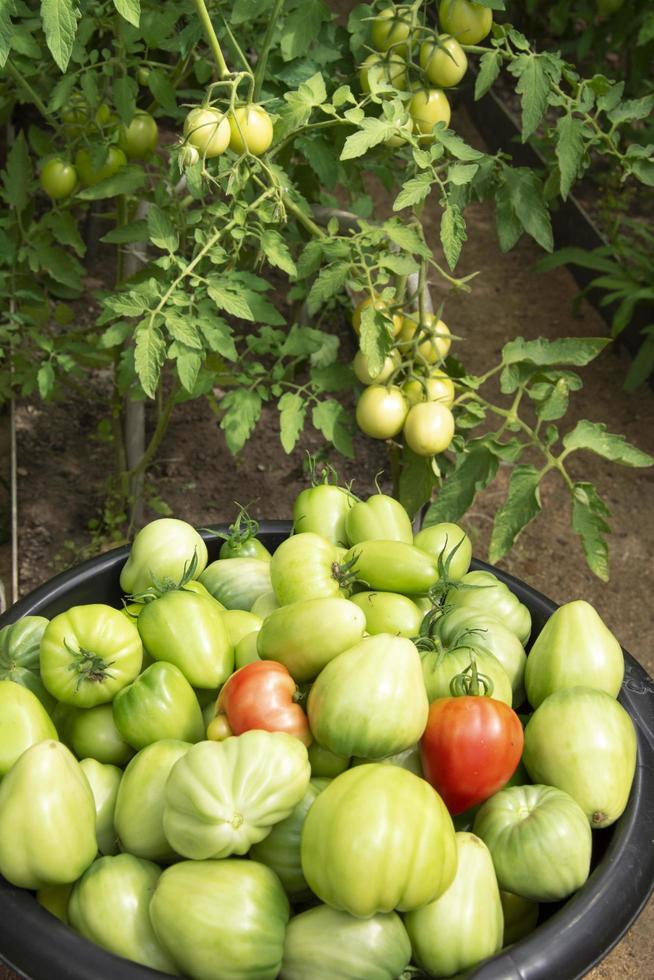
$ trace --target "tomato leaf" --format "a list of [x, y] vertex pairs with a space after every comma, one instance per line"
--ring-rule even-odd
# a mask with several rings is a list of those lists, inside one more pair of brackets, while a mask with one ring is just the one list
[[150, 240], [155, 247], [165, 250], [172, 254], [177, 251], [179, 244], [179, 238], [172, 223], [166, 214], [159, 208], [152, 203], [148, 209], [147, 217], [147, 221]]
[[36, 241], [33, 246], [40, 265], [55, 281], [77, 292], [82, 291], [82, 283], [81, 278], [84, 272], [83, 266], [71, 255], [42, 241]]
[[245, 388], [239, 388], [230, 391], [224, 396], [220, 404], [224, 414], [219, 426], [224, 430], [227, 447], [234, 456], [241, 450], [253, 431], [260, 417], [262, 408], [262, 401], [258, 392], [249, 390]]
[[12, 144], [7, 157], [6, 170], [2, 173], [3, 185], [3, 196], [7, 203], [13, 206], [16, 210], [21, 211], [26, 207], [29, 199], [29, 184], [32, 174], [32, 168], [26, 142], [22, 131]]
[[499, 75], [501, 69], [502, 61], [501, 55], [499, 51], [487, 51], [481, 58], [479, 64], [479, 71], [475, 83], [474, 97], [476, 101], [482, 98], [490, 89]]
[[200, 313], [197, 323], [199, 329], [209, 350], [220, 355], [230, 361], [235, 362], [238, 356], [230, 327], [224, 319], [215, 315], [212, 310], [208, 309], [205, 303], [199, 305]]
[[76, 8], [73, 0], [41, 0], [41, 17], [47, 45], [55, 62], [62, 72], [66, 71], [71, 56], [77, 28]]
[[609, 581], [608, 548], [604, 536], [612, 530], [604, 519], [612, 514], [591, 483], [578, 482], [572, 489], [572, 520], [571, 525], [574, 532], [579, 535], [586, 560], [591, 570], [603, 581]]
[[140, 0], [113, 0], [114, 6], [117, 12], [129, 23], [138, 28], [140, 23]]
[[312, 413], [312, 422], [314, 426], [343, 455], [349, 458], [353, 457], [352, 439], [350, 432], [349, 418], [346, 411], [340, 403], [333, 399], [327, 399], [314, 406]]
[[543, 366], [562, 364], [578, 366], [584, 366], [590, 362], [611, 342], [609, 338], [560, 338], [552, 341], [542, 337], [534, 340], [525, 340], [520, 336], [505, 345], [502, 350], [502, 359], [504, 364], [508, 365], [524, 361]]
[[158, 384], [161, 368], [165, 360], [166, 352], [166, 345], [161, 330], [147, 320], [139, 324], [135, 332], [135, 369], [143, 390], [148, 397], [154, 398]]
[[232, 7], [230, 19], [231, 24], [236, 26], [254, 19], [267, 11], [273, 5], [273, 0], [234, 0]]
[[276, 231], [272, 229], [266, 229], [261, 236], [261, 247], [269, 263], [285, 272], [289, 276], [294, 278], [297, 274], [297, 269], [287, 245], [281, 235]]
[[14, 31], [14, 27], [11, 20], [11, 16], [15, 11], [14, 0], [0, 0], [0, 68], [5, 66], [11, 48], [12, 38]]
[[47, 361], [41, 364], [37, 373], [37, 381], [40, 397], [46, 399], [52, 391], [54, 387], [55, 375], [51, 362]]
[[648, 467], [654, 464], [654, 458], [631, 444], [622, 435], [606, 432], [606, 424], [592, 422], [585, 420], [580, 420], [575, 427], [563, 437], [563, 445], [568, 451], [589, 450], [606, 459], [630, 467]]
[[241, 290], [221, 281], [216, 276], [210, 276], [207, 291], [208, 295], [213, 301], [218, 309], [225, 310], [228, 314], [247, 321], [254, 321], [255, 317], [248, 301]]
[[410, 207], [423, 201], [427, 197], [431, 190], [431, 177], [428, 173], [423, 173], [418, 176], [405, 181], [400, 192], [397, 196], [393, 204], [393, 210], [398, 211]]
[[441, 123], [434, 128], [434, 136], [449, 152], [455, 158], [462, 161], [472, 161], [482, 159], [483, 153], [471, 147], [455, 132], [446, 128]]
[[320, 0], [303, 0], [285, 21], [283, 34], [280, 47], [283, 59], [287, 62], [305, 55], [319, 34], [322, 22], [331, 19], [331, 13]]
[[371, 148], [378, 145], [393, 135], [396, 129], [395, 125], [384, 120], [373, 117], [364, 117], [361, 121], [359, 130], [347, 137], [340, 156], [341, 160], [354, 159], [363, 155]]
[[324, 304], [328, 300], [341, 290], [347, 280], [350, 268], [349, 263], [339, 262], [325, 266], [321, 271], [311, 287], [307, 300], [308, 311], [313, 316]]
[[107, 244], [128, 244], [138, 242], [147, 242], [149, 238], [149, 233], [148, 222], [145, 220], [138, 220], [128, 224], [120, 226], [112, 230], [101, 237], [100, 241]]
[[399, 489], [399, 501], [412, 519], [415, 515], [426, 502], [430, 500], [435, 480], [430, 458], [416, 455], [406, 445], [403, 450]]
[[496, 562], [508, 552], [524, 527], [541, 512], [541, 504], [539, 491], [540, 473], [533, 465], [520, 464], [512, 471], [507, 498], [495, 515], [489, 550], [489, 562]]
[[531, 237], [547, 251], [551, 252], [553, 248], [553, 236], [550, 216], [545, 202], [542, 183], [533, 171], [526, 168], [512, 168], [504, 167], [502, 172], [513, 211], [524, 229]]
[[363, 308], [361, 315], [360, 336], [360, 347], [367, 360], [368, 369], [373, 376], [380, 372], [392, 347], [392, 340], [388, 320], [370, 304]]
[[444, 253], [450, 269], [454, 270], [458, 261], [463, 244], [467, 239], [465, 218], [458, 206], [448, 202], [442, 214], [440, 228], [440, 238]]
[[306, 407], [300, 395], [290, 392], [285, 392], [278, 401], [278, 407], [280, 414], [280, 440], [284, 450], [288, 455], [292, 452], [304, 427]]
[[141, 166], [129, 165], [123, 167], [110, 177], [77, 193], [77, 197], [82, 200], [100, 200], [133, 193], [142, 188], [145, 183], [145, 172]]
[[148, 86], [153, 96], [166, 113], [173, 115], [177, 114], [177, 102], [175, 89], [165, 73], [160, 69], [152, 69], [148, 78]]
[[577, 177], [584, 153], [583, 124], [580, 120], [576, 119], [570, 113], [560, 117], [557, 123], [557, 137], [556, 154], [559, 165], [561, 197], [566, 200], [571, 188]]
[[521, 97], [522, 119], [522, 141], [526, 142], [530, 135], [536, 130], [546, 110], [550, 87], [541, 56], [531, 53], [520, 54], [509, 67], [509, 71], [518, 77], [516, 91]]
[[446, 477], [435, 500], [431, 505], [425, 517], [424, 526], [447, 521], [456, 522], [470, 507], [477, 493], [486, 487], [495, 477], [499, 463], [497, 456], [487, 446], [479, 445], [472, 450], [457, 457], [456, 466]]

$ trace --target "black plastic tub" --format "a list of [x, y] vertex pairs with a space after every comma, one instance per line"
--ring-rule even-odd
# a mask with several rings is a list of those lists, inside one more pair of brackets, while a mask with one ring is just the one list
[[[530, 936], [466, 974], [472, 980], [570, 980], [582, 977], [620, 940], [646, 903], [654, 887], [654, 681], [625, 650], [626, 672], [619, 700], [634, 719], [638, 737], [638, 765], [628, 805], [621, 819], [611, 828], [594, 832], [594, 868], [585, 886], [563, 905], [543, 907], [543, 920]], [[38, 905], [32, 893], [12, 886], [0, 877], [0, 958], [30, 980], [144, 980], [168, 976], [111, 954], [81, 938]], [[0, 627], [29, 614], [53, 616], [74, 604], [102, 602], [120, 606], [119, 573], [129, 552], [127, 547], [105, 553], [53, 578], [18, 602], [0, 618]], [[507, 573], [492, 569], [530, 609], [536, 635], [557, 605]], [[262, 522], [260, 536], [272, 551], [289, 533], [290, 523], [281, 521]], [[211, 560], [217, 558], [220, 539], [207, 540]], [[489, 569], [485, 563], [473, 560], [473, 567]]]

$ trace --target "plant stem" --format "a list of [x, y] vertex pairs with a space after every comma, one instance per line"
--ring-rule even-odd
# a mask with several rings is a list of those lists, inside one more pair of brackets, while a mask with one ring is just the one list
[[268, 58], [277, 21], [284, 7], [285, 0], [276, 0], [269, 20], [267, 29], [262, 43], [262, 47], [255, 70], [255, 82], [253, 94], [253, 101], [257, 102], [259, 99], [267, 65]]
[[29, 95], [30, 99], [43, 117], [50, 122], [52, 121], [52, 116], [44, 103], [29, 83], [8, 59], [5, 66], [7, 72], [25, 91]]
[[219, 78], [226, 78], [229, 74], [229, 70], [225, 61], [220, 44], [217, 37], [204, 0], [194, 0], [195, 6], [218, 69]]
[[328, 237], [322, 229], [298, 207], [286, 193], [283, 193], [283, 200], [285, 208], [299, 221], [312, 236], [319, 238], [324, 238]]

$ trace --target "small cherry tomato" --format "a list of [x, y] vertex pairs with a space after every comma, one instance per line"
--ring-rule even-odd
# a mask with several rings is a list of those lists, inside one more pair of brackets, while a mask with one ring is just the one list
[[63, 200], [73, 192], [77, 183], [77, 173], [73, 165], [59, 158], [51, 158], [43, 165], [40, 176], [40, 184], [45, 193], [53, 200]]
[[410, 408], [404, 423], [404, 436], [407, 446], [416, 454], [422, 456], [429, 456], [443, 452], [451, 443], [455, 429], [454, 418], [449, 408], [440, 402], [430, 401], [417, 404]]
[[266, 152], [273, 142], [273, 126], [270, 116], [261, 106], [253, 104], [237, 108], [229, 115], [230, 137], [230, 148], [235, 152], [241, 154], [247, 152], [255, 156], [259, 156]]

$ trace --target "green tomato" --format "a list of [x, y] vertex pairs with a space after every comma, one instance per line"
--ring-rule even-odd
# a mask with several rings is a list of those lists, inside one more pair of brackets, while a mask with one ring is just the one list
[[51, 885], [38, 889], [36, 893], [36, 898], [39, 904], [62, 922], [68, 925], [68, 902], [75, 883], [71, 883], [60, 885]]
[[210, 107], [196, 107], [189, 112], [184, 123], [184, 134], [186, 142], [198, 151], [204, 158], [212, 158], [222, 155], [228, 147], [230, 139], [230, 127], [228, 117], [218, 110]]
[[168, 592], [146, 605], [137, 621], [138, 631], [149, 654], [157, 661], [165, 661], [178, 667], [191, 686], [208, 689], [220, 686], [233, 671], [234, 660], [233, 651], [220, 609], [211, 598], [189, 591], [177, 590]]
[[90, 785], [94, 798], [96, 813], [96, 839], [99, 852], [104, 855], [116, 854], [118, 850], [118, 843], [114, 825], [114, 812], [118, 789], [122, 776], [122, 772], [117, 766], [101, 763], [92, 758], [85, 758], [80, 761], [80, 765]]
[[275, 610], [279, 607], [274, 591], [271, 590], [257, 597], [252, 606], [250, 612], [264, 620]]
[[268, 150], [273, 140], [273, 125], [270, 116], [262, 106], [254, 105], [240, 106], [229, 114], [230, 139], [229, 143], [230, 149], [239, 154], [249, 153], [254, 156], [260, 156]]
[[179, 972], [188, 977], [216, 980], [227, 978], [242, 980], [276, 980], [281, 966], [286, 925], [289, 917], [289, 902], [277, 877], [269, 868], [253, 860], [226, 859], [218, 861], [183, 861], [165, 870], [159, 880], [150, 904], [150, 917], [159, 941], [172, 957]]
[[584, 686], [604, 691], [617, 698], [624, 676], [624, 659], [620, 645], [593, 607], [582, 599], [561, 605], [550, 617], [533, 644], [526, 666], [525, 682], [528, 698], [533, 707], [538, 707], [548, 695], [559, 689]]
[[28, 688], [3, 679], [0, 683], [0, 778], [8, 772], [23, 752], [31, 746], [46, 739], [57, 739], [58, 735], [54, 723], [37, 697]]
[[122, 612], [104, 604], [75, 605], [53, 618], [48, 624], [43, 634], [40, 654], [41, 676], [46, 689], [58, 700], [83, 708], [88, 708], [110, 701], [118, 691], [137, 676], [142, 666], [143, 648], [138, 629]]
[[310, 779], [310, 769], [306, 748], [298, 738], [285, 733], [250, 730], [239, 736], [229, 737], [222, 742], [204, 741], [194, 746], [172, 768], [166, 786], [166, 800], [163, 821], [165, 835], [177, 854], [197, 860], [226, 857], [232, 854], [245, 854], [252, 845], [266, 836], [272, 825], [287, 817], [303, 797]]
[[352, 569], [358, 580], [366, 584], [369, 589], [407, 594], [419, 594], [427, 592], [436, 582], [438, 578], [436, 562], [432, 556], [411, 544], [399, 541], [368, 540], [356, 544], [344, 555], [343, 564], [353, 563]]
[[366, 388], [359, 397], [356, 408], [356, 419], [361, 431], [373, 438], [385, 440], [396, 436], [401, 432], [409, 409], [409, 405], [401, 389], [395, 385], [383, 385], [375, 384]]
[[261, 841], [252, 845], [249, 854], [251, 858], [267, 866], [277, 874], [287, 894], [291, 900], [310, 894], [306, 881], [302, 872], [300, 849], [301, 833], [307, 813], [318, 795], [329, 784], [330, 780], [312, 778], [303, 798], [294, 808], [290, 815], [273, 826], [269, 834]]
[[368, 634], [373, 635], [383, 633], [410, 638], [417, 636], [423, 617], [422, 613], [411, 599], [398, 593], [388, 592], [362, 592], [352, 596], [351, 601], [359, 607], [365, 616], [365, 629]]
[[161, 739], [172, 739], [194, 743], [204, 738], [205, 728], [201, 709], [194, 691], [181, 670], [172, 663], [161, 661], [150, 666], [130, 684], [117, 694], [113, 703], [113, 716], [117, 729], [125, 742], [137, 749], [141, 749]]
[[411, 406], [426, 401], [437, 401], [451, 408], [454, 402], [456, 393], [453, 381], [437, 368], [433, 368], [431, 373], [427, 376], [415, 376], [404, 382], [401, 389]]
[[77, 171], [72, 164], [60, 158], [56, 157], [48, 160], [42, 165], [40, 176], [40, 184], [45, 193], [53, 200], [63, 200], [71, 195], [77, 184]]
[[258, 656], [264, 660], [273, 660], [283, 664], [297, 682], [312, 681], [330, 661], [362, 639], [366, 624], [365, 616], [355, 604], [346, 599], [326, 597], [299, 601], [280, 607], [265, 620], [258, 635], [257, 644]]
[[81, 183], [85, 187], [94, 186], [102, 181], [107, 180], [113, 176], [123, 167], [127, 164], [127, 158], [121, 149], [115, 146], [108, 146], [103, 162], [96, 163], [96, 153], [80, 147], [75, 156], [75, 167]]
[[579, 804], [593, 829], [609, 826], [619, 818], [626, 807], [637, 761], [637, 741], [633, 721], [625, 709], [607, 692], [585, 687], [556, 690], [544, 700], [528, 721], [525, 731], [524, 763], [533, 781], [550, 785], [565, 791]]
[[143, 160], [148, 158], [156, 148], [158, 140], [158, 129], [157, 124], [153, 117], [147, 112], [137, 112], [132, 119], [128, 127], [122, 125], [119, 132], [118, 145], [125, 154], [128, 160]]
[[250, 611], [257, 598], [271, 591], [271, 561], [267, 559], [244, 557], [222, 558], [209, 564], [200, 577], [200, 582], [206, 587], [210, 594], [228, 609], [236, 609]]
[[311, 688], [307, 704], [307, 712], [312, 733], [319, 743], [338, 755], [380, 759], [412, 747], [423, 735], [429, 707], [423, 679], [420, 657], [416, 648], [408, 639], [387, 634], [365, 638], [327, 664], [320, 673]]
[[238, 643], [234, 649], [234, 669], [237, 670], [246, 664], [260, 659], [258, 652], [258, 633], [254, 632], [243, 637]]
[[490, 652], [484, 648], [467, 645], [462, 640], [462, 645], [446, 651], [435, 651], [424, 654], [422, 658], [422, 669], [427, 696], [430, 703], [440, 698], [446, 698], [451, 696], [450, 684], [453, 678], [467, 669], [473, 656], [478, 672], [491, 679], [493, 686], [491, 697], [512, 707], [513, 694], [511, 681], [500, 661]]
[[528, 641], [531, 631], [531, 615], [528, 609], [493, 573], [481, 570], [468, 572], [448, 592], [445, 599], [445, 606], [474, 610], [494, 616], [512, 630], [524, 646]]
[[442, 122], [448, 128], [451, 118], [451, 110], [446, 94], [440, 89], [416, 89], [409, 103], [408, 109], [416, 131], [420, 134], [423, 142], [433, 140], [433, 129], [435, 125]]
[[37, 889], [52, 884], [63, 884], [75, 881], [93, 861], [97, 852], [95, 830], [96, 814], [93, 794], [82, 769], [70, 751], [59, 742], [47, 739], [35, 744], [22, 753], [0, 784], [0, 873], [11, 883], [21, 888]]
[[462, 44], [471, 45], [477, 44], [490, 33], [493, 21], [493, 15], [491, 9], [469, 0], [441, 0], [439, 7], [438, 16], [440, 26], [443, 31], [456, 37]]
[[229, 640], [232, 645], [235, 649], [240, 640], [244, 637], [252, 633], [256, 633], [261, 629], [263, 621], [261, 617], [249, 612], [243, 610], [234, 609], [223, 612], [223, 621], [226, 627]]
[[0, 629], [0, 680], [9, 680], [28, 688], [41, 702], [48, 712], [54, 707], [54, 700], [44, 686], [40, 677], [39, 660], [41, 639], [48, 622], [46, 618], [39, 616], [25, 616], [18, 621]]
[[340, 554], [336, 546], [313, 532], [299, 532], [284, 540], [274, 553], [270, 565], [270, 575], [275, 596], [280, 605], [286, 605], [297, 601], [322, 597], [339, 597], [345, 594], [340, 578]]
[[159, 943], [149, 917], [149, 905], [162, 872], [156, 865], [128, 853], [98, 858], [88, 869], [76, 884], [70, 897], [68, 912], [70, 925], [85, 938], [119, 956], [169, 974], [177, 974], [175, 964]]
[[523, 646], [515, 634], [494, 616], [461, 607], [452, 610], [437, 620], [435, 630], [437, 637], [448, 647], [466, 646], [475, 651], [482, 649], [491, 654], [500, 662], [510, 680], [513, 694], [512, 704], [519, 707], [525, 699], [524, 679], [527, 657]]
[[271, 555], [269, 551], [263, 543], [255, 537], [250, 537], [245, 540], [235, 541], [225, 540], [221, 546], [219, 553], [220, 559], [233, 558], [254, 558], [265, 561], [270, 561]]
[[169, 739], [163, 739], [148, 746], [136, 754], [125, 769], [118, 790], [114, 814], [114, 826], [122, 849], [142, 858], [158, 862], [171, 860], [175, 855], [165, 836], [163, 826], [163, 816], [165, 804], [165, 785], [172, 767], [191, 747], [190, 743]]
[[567, 793], [548, 785], [526, 785], [502, 789], [480, 806], [473, 827], [474, 833], [482, 839], [490, 850], [500, 887], [535, 902], [563, 900], [584, 884], [589, 874], [592, 845], [592, 836], [588, 821], [579, 805]]
[[[423, 778], [423, 774], [419, 743], [405, 750], [377, 761], [381, 764], [399, 766], [420, 777]], [[356, 756], [352, 761], [352, 766], [367, 764], [370, 760]]]
[[467, 71], [467, 57], [456, 38], [444, 35], [438, 38], [424, 41], [420, 48], [419, 60], [421, 67], [432, 84], [438, 88], [455, 86], [460, 83]]
[[407, 912], [404, 921], [411, 942], [414, 958], [418, 965], [432, 976], [447, 977], [467, 971], [485, 959], [499, 953], [503, 944], [503, 913], [499, 890], [491, 855], [484, 842], [472, 833], [460, 832], [456, 834], [457, 868], [453, 882], [442, 895], [422, 908]]
[[504, 946], [514, 944], [527, 936], [537, 927], [539, 915], [539, 904], [505, 890], [500, 890], [500, 896], [504, 917]]
[[378, 492], [366, 500], [354, 503], [347, 512], [345, 524], [347, 539], [347, 543], [351, 546], [367, 540], [390, 540], [401, 541], [409, 544], [413, 544], [413, 530], [410, 518], [403, 506], [394, 498]]
[[346, 519], [349, 511], [356, 499], [349, 491], [341, 487], [329, 484], [322, 484], [302, 491], [296, 497], [293, 508], [293, 534], [311, 532], [319, 535], [334, 545], [347, 546]]
[[314, 739], [308, 749], [308, 756], [311, 768], [311, 776], [318, 778], [322, 777], [333, 778], [346, 770], [350, 764], [350, 757], [341, 756], [334, 753], [322, 746]]
[[458, 524], [443, 522], [422, 528], [413, 539], [413, 544], [434, 557], [437, 561], [441, 559], [447, 570], [448, 581], [459, 581], [468, 571], [472, 555], [472, 544], [467, 534]]
[[393, 980], [402, 975], [411, 957], [411, 945], [401, 918], [395, 912], [379, 913], [367, 919], [361, 919], [323, 904], [292, 917], [287, 927], [280, 980], [356, 980]]
[[407, 66], [405, 61], [398, 53], [392, 52], [388, 55], [376, 54], [371, 54], [363, 61], [359, 73], [359, 80], [362, 91], [367, 94], [378, 94], [382, 97], [392, 98], [397, 92], [407, 90]]
[[149, 523], [138, 532], [132, 544], [129, 556], [120, 574], [120, 587], [127, 594], [138, 594], [146, 591], [158, 581], [169, 586], [180, 581], [195, 559], [193, 579], [198, 579], [207, 565], [208, 557], [206, 545], [199, 533], [187, 522], [172, 518], [161, 518]]
[[409, 50], [406, 41], [410, 38], [411, 30], [411, 23], [410, 18], [405, 17], [393, 7], [381, 10], [372, 23], [371, 34], [371, 44], [378, 52], [385, 52], [391, 49], [398, 54], [404, 54]]
[[396, 909], [402, 911], [418, 908], [442, 894], [453, 881], [456, 869], [456, 845], [452, 821], [441, 798], [427, 782], [401, 767], [372, 763], [350, 769], [335, 778], [315, 800], [305, 819], [301, 843], [302, 869], [310, 888], [323, 902], [361, 918]]
[[435, 401], [424, 401], [414, 405], [410, 408], [405, 421], [403, 432], [405, 443], [417, 456], [431, 456], [444, 452], [449, 446], [454, 435], [455, 427], [454, 418], [451, 411], [444, 403]]
[[122, 737], [115, 724], [112, 704], [101, 704], [89, 709], [74, 709], [66, 725], [66, 741], [79, 759], [90, 757], [101, 763], [116, 766], [122, 766], [133, 756], [134, 750]]
[[[399, 367], [400, 361], [399, 357], [395, 351], [390, 354], [385, 358], [381, 368], [377, 374], [372, 374], [370, 369], [368, 357], [359, 349], [352, 360], [352, 367], [357, 378], [362, 384], [368, 386], [374, 383], [381, 384], [389, 380], [394, 371]], [[392, 137], [387, 141], [387, 145], [394, 146], [399, 146], [405, 141], [398, 137]], [[391, 142], [397, 139], [397, 143]]]

